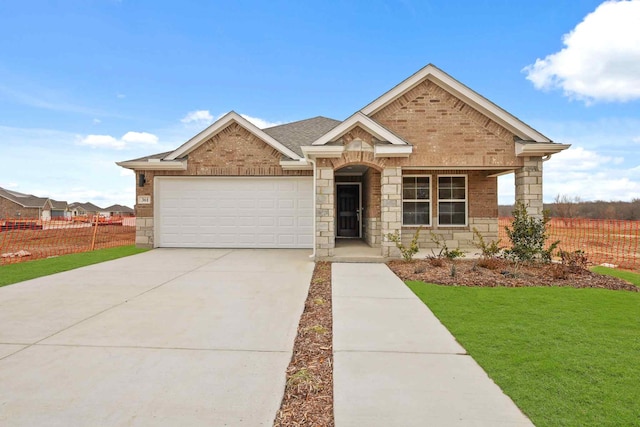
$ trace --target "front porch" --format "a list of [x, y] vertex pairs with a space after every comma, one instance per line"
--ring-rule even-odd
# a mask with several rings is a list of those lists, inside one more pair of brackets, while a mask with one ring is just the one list
[[[486, 241], [498, 240], [497, 205], [497, 170], [434, 169], [406, 169], [394, 165], [373, 163], [319, 162], [316, 172], [316, 259], [338, 262], [384, 262], [390, 259], [400, 258], [400, 250], [385, 236], [399, 231], [403, 244], [409, 245], [419, 224], [422, 228], [419, 240], [420, 252], [415, 255], [416, 259], [437, 255], [441, 248], [433, 239], [438, 239], [450, 249], [460, 248], [470, 257], [477, 257], [478, 250], [474, 244], [474, 230], [478, 231]], [[517, 199], [524, 202], [534, 214], [540, 214], [542, 202], [542, 159], [527, 159], [524, 167], [510, 171], [516, 173], [516, 189]], [[423, 211], [406, 211], [407, 206], [414, 210], [416, 205], [412, 195], [414, 191], [421, 191], [420, 196], [426, 200]], [[441, 196], [448, 190], [453, 191], [452, 182], [461, 185], [453, 189], [460, 192], [459, 199], [452, 203]], [[456, 203], [460, 218], [448, 215], [444, 208]]]

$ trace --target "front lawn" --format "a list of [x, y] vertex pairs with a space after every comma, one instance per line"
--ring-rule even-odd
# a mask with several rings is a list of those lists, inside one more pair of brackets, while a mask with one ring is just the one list
[[52, 274], [102, 262], [136, 254], [147, 251], [147, 249], [136, 248], [134, 245], [96, 250], [95, 251], [65, 255], [57, 257], [24, 262], [0, 266], [0, 287], [18, 282]]
[[418, 282], [407, 282], [408, 286], [418, 295], [489, 375], [538, 426], [640, 426], [640, 294], [634, 292], [556, 287], [496, 288], [442, 286]]
[[611, 276], [619, 278], [631, 283], [637, 286], [640, 286], [640, 274], [634, 273], [629, 271], [610, 268], [601, 266], [597, 266], [590, 269], [592, 271], [599, 274]]

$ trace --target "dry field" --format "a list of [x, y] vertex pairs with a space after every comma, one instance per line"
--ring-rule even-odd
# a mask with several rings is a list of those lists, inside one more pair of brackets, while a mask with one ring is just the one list
[[42, 224], [42, 229], [24, 230], [6, 230], [0, 232], [0, 264], [6, 264], [72, 253], [90, 251], [95, 237], [95, 249], [130, 245], [135, 243], [135, 226], [113, 225], [101, 225], [97, 227], [84, 223], [76, 224], [65, 222], [50, 221]]

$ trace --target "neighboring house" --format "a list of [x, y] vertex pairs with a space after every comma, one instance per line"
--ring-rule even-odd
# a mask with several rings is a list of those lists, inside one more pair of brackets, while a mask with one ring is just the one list
[[71, 212], [69, 211], [67, 201], [57, 201], [50, 198], [51, 208], [51, 218], [56, 219], [64, 218], [68, 218], [71, 216]]
[[472, 249], [473, 229], [480, 231], [487, 241], [498, 238], [497, 176], [514, 172], [516, 199], [525, 203], [532, 215], [542, 216], [542, 161], [570, 146], [556, 143], [434, 66], [428, 65], [343, 121], [318, 117], [261, 130], [235, 112], [229, 113], [173, 151], [117, 163], [136, 172], [137, 245], [148, 247], [311, 248], [316, 259], [330, 259], [334, 254], [336, 239], [361, 239], [371, 246], [380, 248], [381, 257], [398, 256], [398, 249], [385, 236], [398, 230], [404, 242], [409, 241], [418, 227], [422, 225], [421, 246], [431, 245], [430, 232], [442, 235], [450, 248]]
[[91, 216], [99, 213], [100, 212], [105, 210], [89, 202], [81, 203], [76, 202], [69, 204], [69, 210], [72, 216]]
[[39, 197], [10, 190], [0, 188], [0, 219], [36, 219], [49, 220], [52, 216], [52, 212], [58, 212], [60, 208], [64, 205], [66, 206], [66, 202], [57, 202], [45, 197]]
[[102, 210], [108, 213], [108, 216], [133, 217], [134, 215], [134, 209], [122, 205], [116, 204], [113, 205], [108, 207]]

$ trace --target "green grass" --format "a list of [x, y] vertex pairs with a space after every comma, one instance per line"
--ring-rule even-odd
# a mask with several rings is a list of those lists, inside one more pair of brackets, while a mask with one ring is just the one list
[[592, 271], [599, 274], [613, 276], [621, 279], [631, 283], [637, 286], [640, 286], [640, 274], [628, 271], [605, 267], [599, 266], [591, 268]]
[[485, 288], [449, 287], [408, 281], [408, 286], [421, 298], [488, 374], [538, 426], [640, 426], [640, 293], [591, 289], [537, 287], [527, 288]]
[[0, 266], [0, 287], [18, 282], [52, 274], [102, 262], [145, 252], [146, 250], [131, 245], [120, 247], [96, 250], [92, 252], [88, 252], [65, 255], [57, 257]]

